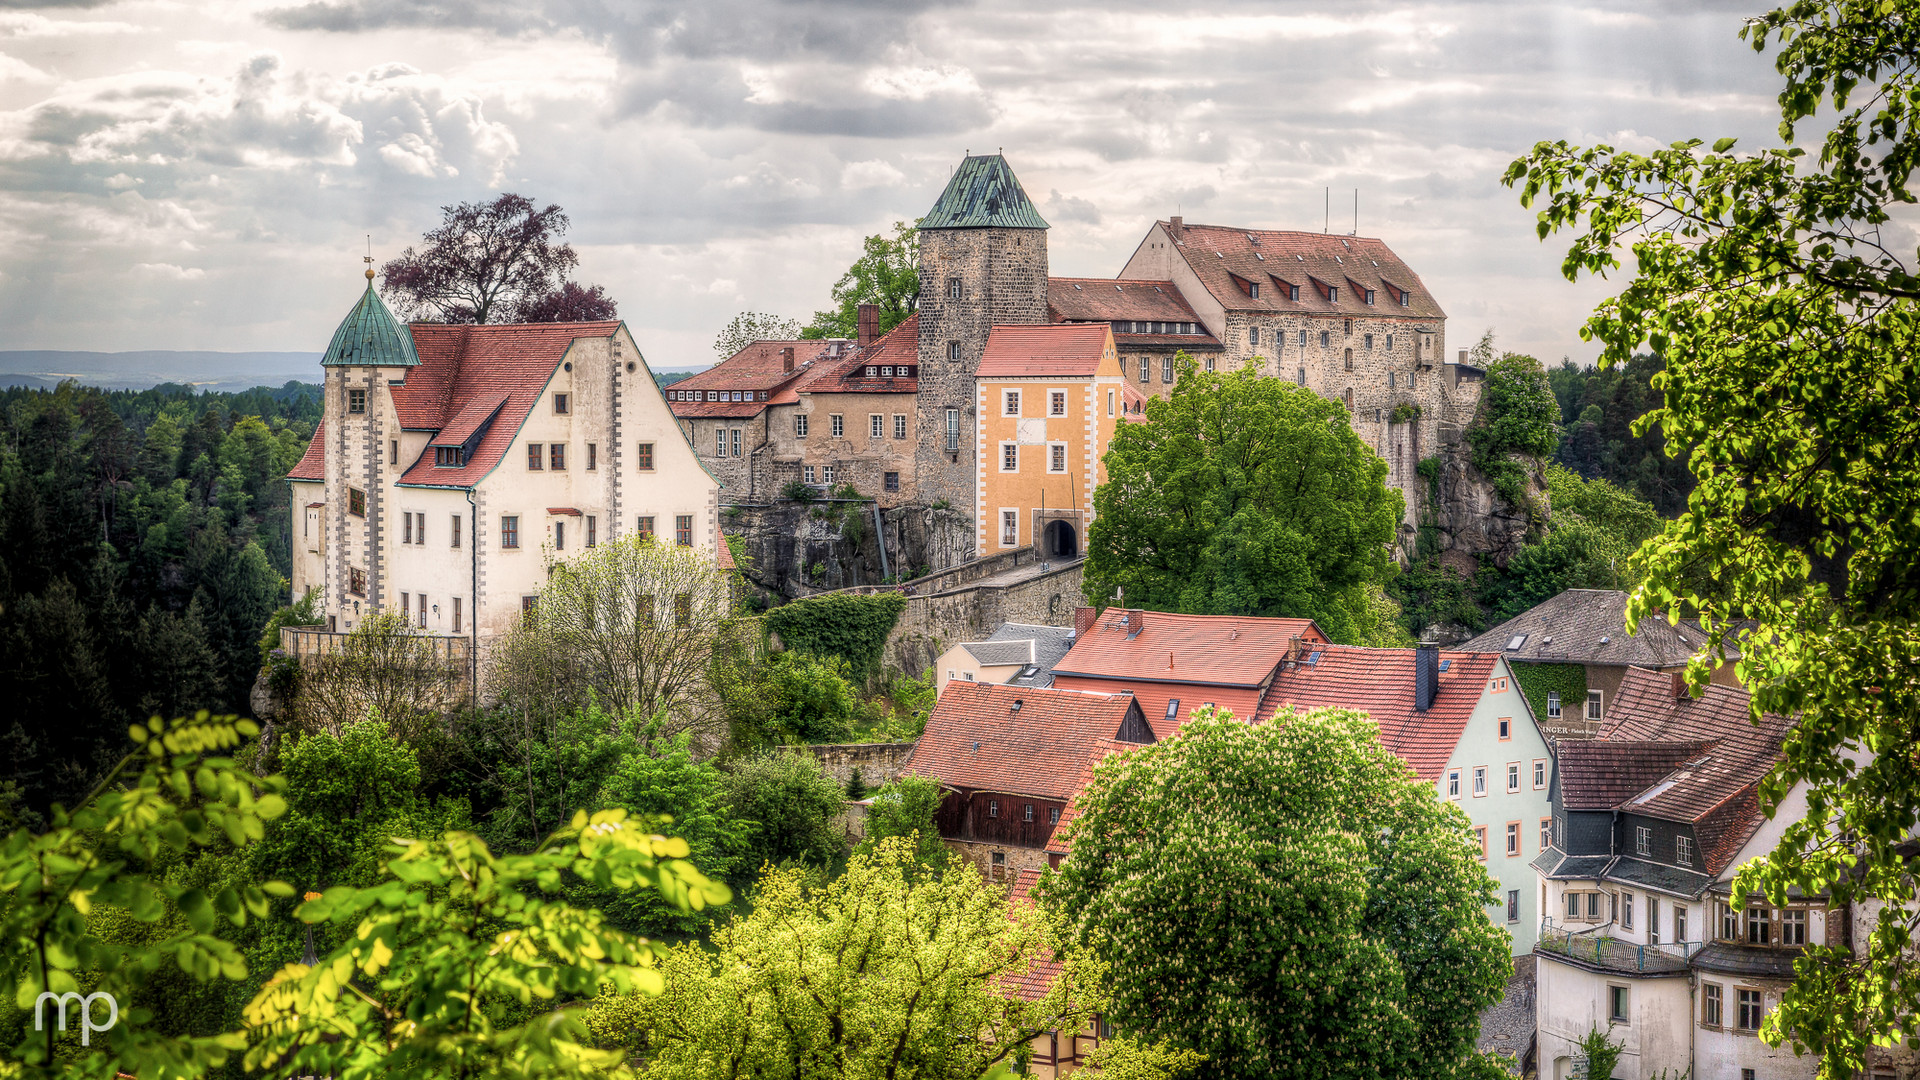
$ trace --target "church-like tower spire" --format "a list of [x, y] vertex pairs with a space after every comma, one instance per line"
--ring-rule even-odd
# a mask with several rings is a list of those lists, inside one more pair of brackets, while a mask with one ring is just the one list
[[406, 367], [419, 365], [411, 334], [395, 319], [374, 288], [375, 271], [369, 266], [365, 273], [367, 280], [365, 292], [338, 327], [322, 360], [323, 365], [393, 367]]

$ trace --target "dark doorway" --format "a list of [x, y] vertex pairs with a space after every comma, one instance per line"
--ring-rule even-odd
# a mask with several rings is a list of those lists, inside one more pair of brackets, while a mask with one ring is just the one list
[[1044, 532], [1043, 551], [1048, 558], [1062, 558], [1073, 557], [1078, 554], [1077, 533], [1073, 525], [1063, 520], [1054, 520], [1048, 524]]

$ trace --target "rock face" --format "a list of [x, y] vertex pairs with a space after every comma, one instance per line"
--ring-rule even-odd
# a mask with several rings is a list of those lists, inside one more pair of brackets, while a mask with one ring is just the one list
[[720, 519], [725, 534], [746, 539], [747, 577], [755, 586], [782, 597], [793, 598], [851, 586], [877, 584], [888, 578], [901, 580], [927, 572], [927, 567], [956, 565], [970, 557], [973, 539], [971, 524], [965, 515], [954, 510], [908, 505], [880, 511], [877, 535], [872, 502], [834, 501], [808, 504], [786, 502], [725, 512]]
[[[1471, 464], [1465, 445], [1445, 446], [1438, 456], [1438, 478], [1428, 492], [1437, 491], [1430, 517], [1444, 565], [1452, 565], [1472, 574], [1475, 557], [1486, 557], [1501, 569], [1524, 545], [1533, 526], [1528, 509], [1509, 505], [1495, 490], [1492, 481]], [[1547, 509], [1546, 480], [1542, 463], [1532, 459], [1522, 459], [1527, 468], [1526, 496], [1543, 512]]]

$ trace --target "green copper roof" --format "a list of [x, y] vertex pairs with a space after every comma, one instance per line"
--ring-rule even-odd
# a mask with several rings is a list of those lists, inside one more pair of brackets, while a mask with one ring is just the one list
[[322, 360], [322, 365], [399, 366], [416, 366], [420, 364], [411, 335], [404, 326], [398, 323], [375, 291], [369, 278], [366, 291], [338, 327]]
[[922, 229], [996, 227], [1045, 229], [1049, 227], [1033, 205], [1003, 156], [997, 154], [965, 157], [939, 199], [918, 225]]

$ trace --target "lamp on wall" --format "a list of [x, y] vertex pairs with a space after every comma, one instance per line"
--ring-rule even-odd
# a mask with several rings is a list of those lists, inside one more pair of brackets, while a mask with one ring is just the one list
[[438, 604], [432, 605], [432, 611], [436, 618], [439, 614], [440, 609]]

